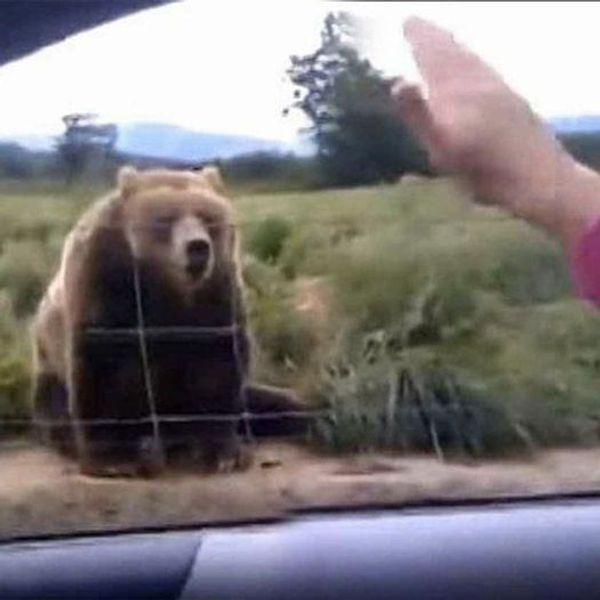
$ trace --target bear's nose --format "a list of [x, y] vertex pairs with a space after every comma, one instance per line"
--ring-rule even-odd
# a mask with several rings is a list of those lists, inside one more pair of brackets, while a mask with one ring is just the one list
[[210, 253], [210, 247], [209, 243], [205, 240], [201, 239], [196, 239], [198, 240], [193, 240], [187, 243], [186, 249], [188, 257], [192, 260], [199, 260], [197, 261], [207, 260]]
[[188, 263], [186, 269], [190, 277], [195, 278], [199, 277], [204, 274], [208, 266], [211, 250], [210, 245], [206, 240], [198, 239], [187, 242], [186, 247], [187, 259]]

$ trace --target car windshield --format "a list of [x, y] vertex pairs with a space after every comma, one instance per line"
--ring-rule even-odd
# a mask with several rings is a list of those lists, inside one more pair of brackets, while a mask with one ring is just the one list
[[85, 31], [0, 65], [0, 538], [281, 517], [296, 510], [600, 490], [600, 312], [574, 292], [572, 264], [557, 238], [479, 196], [433, 160], [424, 142], [396, 105], [390, 90], [397, 77], [423, 82], [401, 29], [406, 18], [415, 14], [445, 28], [489, 64], [525, 99], [572, 155], [592, 168], [600, 163], [600, 98], [592, 68], [600, 9], [595, 3], [250, 3], [185, 1], [159, 4]]

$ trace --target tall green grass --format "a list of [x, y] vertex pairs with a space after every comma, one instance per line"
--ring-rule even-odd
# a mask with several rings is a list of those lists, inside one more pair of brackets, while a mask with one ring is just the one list
[[[249, 314], [256, 341], [256, 375], [264, 380], [297, 387], [312, 405], [329, 406], [331, 418], [316, 422], [311, 441], [324, 451], [351, 452], [373, 449], [435, 452], [441, 455], [492, 455], [531, 451], [544, 446], [597, 444], [599, 431], [600, 321], [596, 313], [572, 297], [568, 271], [560, 247], [541, 233], [492, 209], [473, 205], [448, 181], [438, 180], [338, 191], [238, 195], [235, 201], [242, 230]], [[0, 416], [27, 415], [30, 358], [28, 332], [32, 314], [58, 260], [63, 237], [94, 191], [63, 196], [49, 191], [10, 191], [0, 194]], [[311, 313], [298, 310], [298, 288], [307, 279], [317, 278], [327, 292], [327, 322], [311, 320]]]
[[[307, 367], [308, 384], [304, 385], [313, 401], [330, 406], [333, 418], [317, 423], [313, 439], [320, 447], [340, 452], [373, 449], [427, 450], [445, 454], [492, 455], [528, 451], [544, 446], [597, 444], [598, 438], [600, 322], [596, 313], [572, 297], [568, 269], [559, 246], [541, 233], [490, 208], [471, 205], [449, 182], [437, 181], [373, 188], [241, 199], [240, 206], [247, 221], [285, 218], [294, 225], [275, 264], [269, 263], [271, 274], [284, 287], [305, 276], [324, 276], [333, 290], [333, 307], [328, 328], [333, 332], [312, 349], [322, 357], [318, 377]], [[258, 341], [268, 342], [267, 330], [257, 323]]]

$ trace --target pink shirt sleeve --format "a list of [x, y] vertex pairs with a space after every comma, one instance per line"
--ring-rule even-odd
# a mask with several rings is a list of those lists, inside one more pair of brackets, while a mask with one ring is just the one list
[[570, 261], [572, 276], [578, 295], [590, 302], [598, 308], [600, 308], [600, 215], [590, 223], [590, 224], [580, 239], [574, 246], [571, 252]]

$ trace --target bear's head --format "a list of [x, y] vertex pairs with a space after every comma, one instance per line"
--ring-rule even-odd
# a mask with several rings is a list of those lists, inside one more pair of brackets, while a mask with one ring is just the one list
[[224, 187], [218, 170], [214, 167], [206, 167], [200, 171], [153, 170], [140, 172], [131, 167], [125, 167], [120, 170], [118, 190], [122, 203], [122, 214], [125, 233], [134, 256], [139, 261], [157, 268], [175, 286], [185, 292], [193, 292], [218, 273], [232, 274], [239, 264], [237, 256], [238, 248], [232, 204], [224, 195]]

